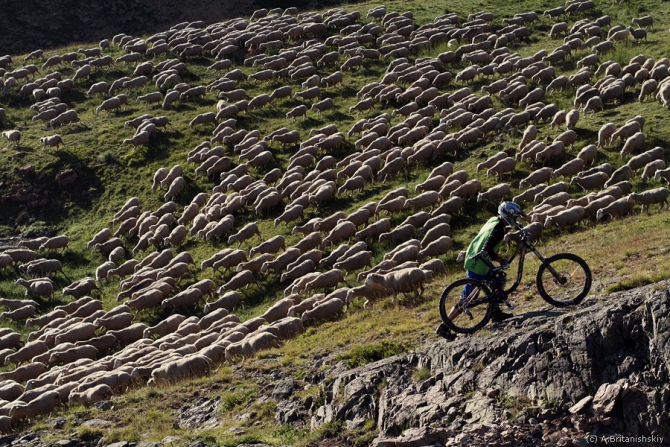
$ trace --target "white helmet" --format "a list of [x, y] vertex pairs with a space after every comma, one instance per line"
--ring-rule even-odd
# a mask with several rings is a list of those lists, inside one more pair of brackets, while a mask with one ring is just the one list
[[498, 210], [498, 214], [508, 226], [515, 226], [518, 218], [522, 217], [526, 217], [526, 215], [518, 204], [513, 202], [505, 201], [500, 204]]

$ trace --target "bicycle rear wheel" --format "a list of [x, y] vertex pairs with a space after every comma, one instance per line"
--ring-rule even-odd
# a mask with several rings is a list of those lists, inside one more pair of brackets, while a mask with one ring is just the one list
[[[587, 264], [582, 258], [570, 253], [561, 253], [550, 257], [540, 267], [537, 274], [536, 282], [538, 290], [542, 298], [549, 303], [557, 307], [564, 307], [580, 303], [587, 295], [590, 291], [592, 279], [591, 272]], [[558, 273], [558, 278], [549, 270], [548, 264]]]
[[[491, 292], [488, 287], [478, 280], [468, 278], [455, 281], [444, 290], [440, 299], [440, 314], [443, 321], [452, 331], [460, 333], [473, 333], [480, 329], [488, 323], [493, 309], [493, 304], [491, 298]], [[466, 286], [471, 290], [468, 297], [461, 299], [461, 296]]]

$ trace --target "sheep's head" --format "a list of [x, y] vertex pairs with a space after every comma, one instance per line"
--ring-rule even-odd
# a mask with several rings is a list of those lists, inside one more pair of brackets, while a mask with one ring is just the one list
[[384, 279], [383, 278], [382, 275], [376, 274], [377, 273], [373, 273], [368, 275], [364, 282], [364, 285], [369, 286], [375, 284], [379, 284], [380, 280]]

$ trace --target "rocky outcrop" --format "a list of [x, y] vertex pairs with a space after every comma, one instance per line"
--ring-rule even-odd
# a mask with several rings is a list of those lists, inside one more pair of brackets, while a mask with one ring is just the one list
[[[628, 291], [589, 298], [579, 310], [563, 312], [550, 307], [516, 318], [518, 328], [508, 327], [492, 335], [460, 336], [453, 342], [439, 341], [425, 351], [399, 355], [349, 371], [339, 365], [325, 377], [324, 404], [317, 409], [311, 420], [313, 430], [328, 422], [340, 422], [350, 429], [363, 427], [370, 420], [375, 421], [380, 434], [376, 446], [405, 446], [441, 443], [448, 445], [476, 445], [480, 442], [503, 442], [507, 433], [519, 440], [515, 445], [585, 445], [592, 439], [588, 436], [623, 435], [642, 437], [636, 445], [661, 445], [661, 438], [670, 441], [670, 354], [668, 350], [670, 333], [670, 292], [668, 281]], [[427, 380], [417, 380], [419, 370], [431, 374]]]

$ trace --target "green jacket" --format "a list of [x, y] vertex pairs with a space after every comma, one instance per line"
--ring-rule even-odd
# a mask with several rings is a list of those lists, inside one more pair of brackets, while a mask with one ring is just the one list
[[[464, 265], [465, 269], [473, 272], [479, 275], [484, 275], [489, 272], [489, 267], [482, 261], [478, 259], [469, 259], [469, 257], [478, 253], [482, 250], [497, 225], [501, 224], [501, 222], [496, 215], [488, 220], [477, 235], [470, 244], [467, 250], [466, 259]], [[500, 241], [496, 241], [492, 249], [497, 254], [503, 241], [501, 237]]]

